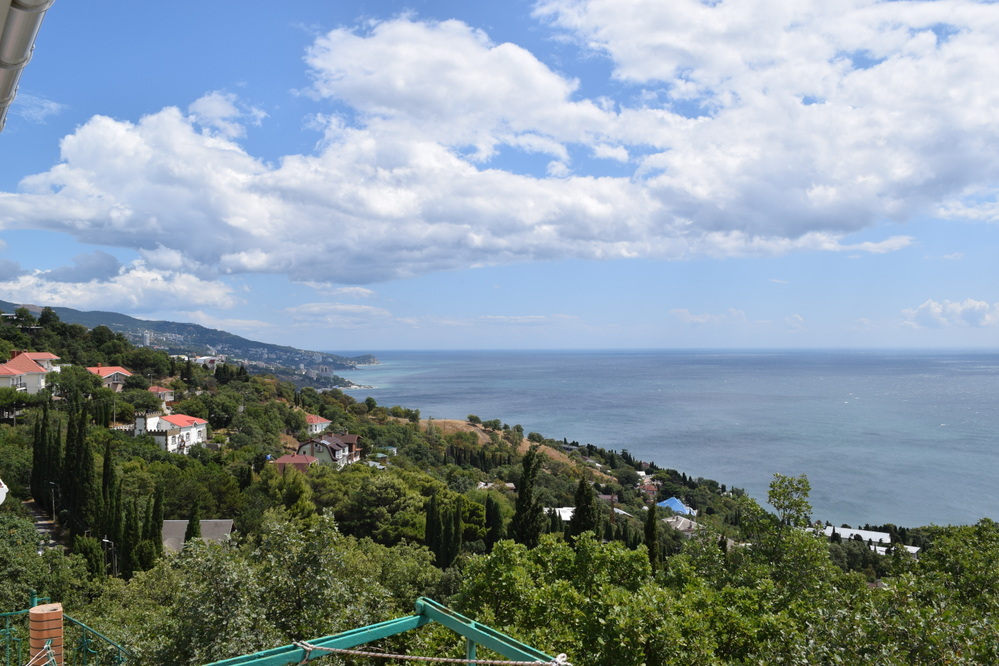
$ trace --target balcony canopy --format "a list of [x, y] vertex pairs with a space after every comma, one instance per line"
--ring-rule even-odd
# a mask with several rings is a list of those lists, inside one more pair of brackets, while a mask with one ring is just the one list
[[0, 132], [5, 125], [7, 112], [14, 99], [21, 73], [30, 59], [39, 28], [46, 12], [55, 0], [0, 0]]

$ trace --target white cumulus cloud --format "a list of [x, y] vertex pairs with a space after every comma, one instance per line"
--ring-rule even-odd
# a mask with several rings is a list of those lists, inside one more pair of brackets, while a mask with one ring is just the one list
[[[306, 55], [314, 97], [328, 109], [310, 122], [324, 133], [315, 151], [265, 162], [240, 144], [246, 125], [262, 123], [264, 114], [228, 91], [208, 93], [183, 111], [173, 106], [129, 122], [96, 115], [62, 140], [59, 164], [23, 180], [17, 192], [0, 193], [0, 229], [33, 228], [64, 232], [84, 243], [135, 249], [149, 270], [211, 284], [229, 273], [282, 273], [294, 281], [355, 285], [473, 266], [558, 259], [772, 256], [797, 251], [896, 252], [915, 241], [903, 234], [854, 244], [849, 235], [881, 224], [948, 209], [955, 216], [991, 215], [999, 172], [999, 87], [981, 84], [999, 55], [998, 6], [966, 0], [927, 2], [747, 2], [543, 0], [536, 5], [538, 18], [611, 62], [617, 82], [635, 94], [612, 101], [582, 95], [583, 86], [518, 44], [494, 42], [485, 32], [458, 21], [427, 22], [405, 17], [332, 31], [317, 37]], [[500, 158], [503, 153], [540, 158], [548, 173], [519, 172]], [[605, 176], [608, 165], [627, 173]]]
[[974, 328], [995, 327], [999, 326], [999, 303], [990, 303], [969, 298], [962, 301], [953, 301], [945, 300], [941, 302], [930, 299], [915, 308], [904, 310], [902, 314], [906, 325], [916, 328], [970, 327]]

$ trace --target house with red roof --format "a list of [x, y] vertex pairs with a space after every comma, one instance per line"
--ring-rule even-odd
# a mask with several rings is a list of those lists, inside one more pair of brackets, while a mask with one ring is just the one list
[[95, 367], [87, 367], [88, 371], [101, 377], [102, 383], [105, 388], [109, 388], [117, 392], [122, 391], [123, 385], [126, 378], [132, 376], [132, 373], [123, 367], [119, 366], [104, 366], [100, 364]]
[[16, 350], [11, 353], [11, 359], [0, 366], [0, 387], [6, 387], [32, 394], [36, 394], [46, 387], [46, 375], [59, 369], [52, 363], [60, 358], [48, 352], [31, 352]]
[[286, 466], [291, 465], [304, 474], [309, 467], [318, 463], [319, 459], [313, 456], [302, 454], [286, 454], [274, 460], [269, 461], [269, 463], [277, 466], [280, 473], [284, 473]]
[[326, 430], [331, 425], [331, 421], [320, 416], [311, 414], [306, 414], [307, 432], [310, 436], [320, 434]]
[[335, 465], [339, 468], [358, 462], [361, 458], [360, 435], [340, 434], [327, 433], [299, 444], [297, 452], [300, 455], [304, 454], [318, 458], [320, 463]]
[[156, 385], [152, 385], [148, 390], [156, 396], [161, 401], [162, 407], [164, 411], [169, 411], [169, 406], [174, 400], [174, 391], [171, 389]]
[[163, 415], [158, 412], [153, 412], [136, 415], [134, 436], [147, 435], [152, 436], [157, 443], [168, 452], [175, 453], [188, 453], [191, 447], [198, 444], [203, 444], [208, 441], [207, 420], [181, 414]]

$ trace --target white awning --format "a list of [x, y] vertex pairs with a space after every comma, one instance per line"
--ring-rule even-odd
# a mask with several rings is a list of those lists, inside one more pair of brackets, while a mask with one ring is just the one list
[[36, 37], [45, 14], [55, 0], [0, 0], [0, 132], [5, 125], [7, 112], [13, 102], [22, 70], [30, 60]]

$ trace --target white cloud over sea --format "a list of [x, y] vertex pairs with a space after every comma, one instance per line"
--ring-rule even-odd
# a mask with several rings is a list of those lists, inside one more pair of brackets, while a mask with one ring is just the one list
[[904, 310], [902, 314], [906, 325], [915, 328], [945, 328], [952, 327], [969, 328], [999, 327], [999, 304], [969, 298], [962, 301], [953, 301], [945, 300], [941, 302], [930, 299], [915, 308]]
[[[999, 182], [999, 87], [981, 84], [999, 58], [999, 25], [994, 4], [966, 1], [825, 3], [816, 1], [727, 3], [585, 0], [541, 0], [534, 10], [539, 29], [578, 45], [582, 55], [608, 63], [610, 80], [585, 81], [518, 44], [495, 41], [487, 31], [456, 20], [430, 21], [409, 15], [331, 30], [315, 37], [303, 60], [312, 84], [306, 92], [324, 106], [316, 149], [268, 161], [251, 153], [246, 136], [269, 130], [267, 114], [252, 100], [221, 90], [130, 120], [95, 115], [62, 139], [58, 165], [23, 179], [17, 192], [0, 193], [0, 229], [41, 229], [67, 234], [83, 244], [134, 249], [142, 265], [118, 266], [109, 255], [90, 254], [64, 270], [12, 276], [0, 287], [27, 300], [115, 305], [154, 297], [189, 301], [194, 307], [225, 307], [237, 301], [226, 276], [254, 273], [285, 275], [298, 283], [357, 285], [477, 266], [549, 260], [774, 256], [803, 251], [878, 254], [908, 248], [916, 239], [887, 229], [910, 219], [946, 211], [949, 218], [993, 219]], [[342, 304], [310, 314], [341, 324], [385, 314], [376, 308]], [[948, 307], [923, 305], [909, 319], [915, 323], [951, 320]], [[605, 87], [623, 91], [613, 97], [588, 91]]]

